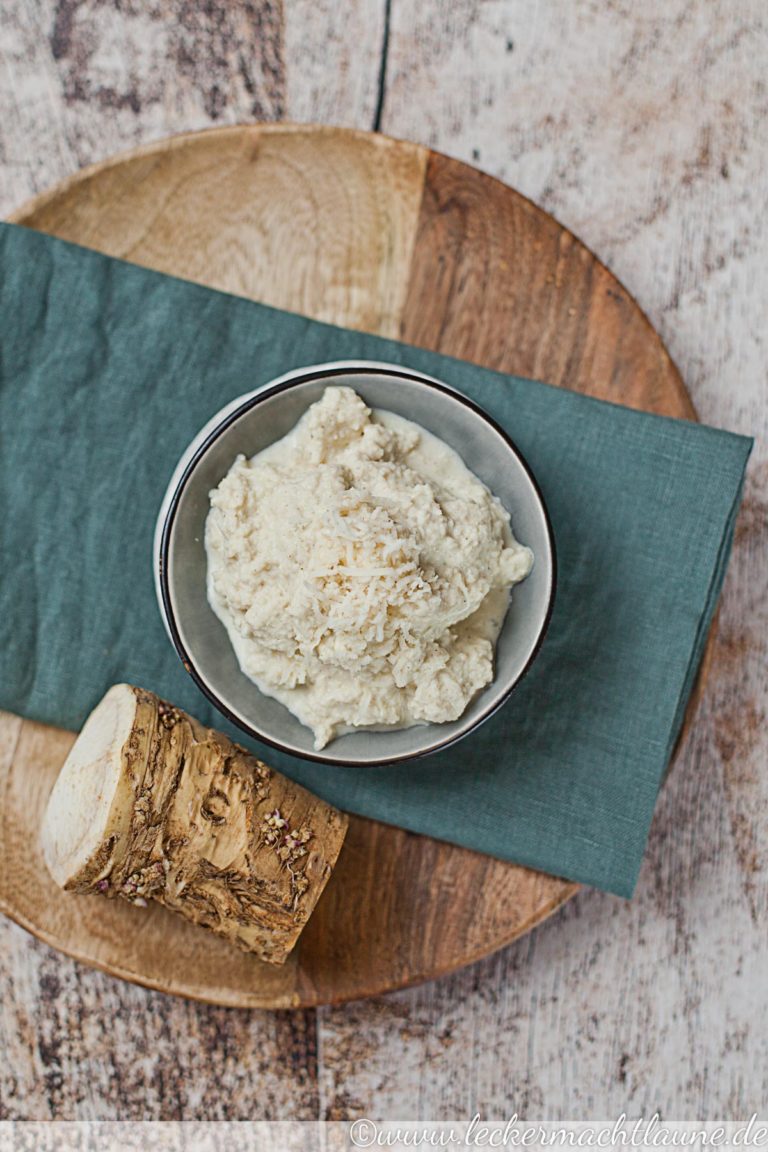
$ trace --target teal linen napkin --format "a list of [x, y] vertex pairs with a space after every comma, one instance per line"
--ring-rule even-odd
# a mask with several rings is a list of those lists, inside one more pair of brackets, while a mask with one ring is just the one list
[[551, 628], [534, 666], [503, 709], [469, 738], [425, 760], [383, 769], [345, 769], [307, 763], [255, 745], [263, 757], [339, 807], [627, 896], [633, 892], [660, 782], [683, 716], [724, 573], [751, 440], [709, 428], [646, 415], [359, 332], [342, 330], [152, 272], [18, 227], [1, 225], [0, 238], [0, 706], [38, 720], [77, 729], [111, 683], [125, 680], [151, 688], [210, 723], [232, 731], [185, 674], [164, 632], [154, 598], [151, 559], [154, 520], [173, 467], [192, 436], [223, 403], [295, 366], [359, 357], [401, 363], [441, 377], [478, 401], [514, 436], [540, 482], [553, 521], [559, 561], [559, 586]]

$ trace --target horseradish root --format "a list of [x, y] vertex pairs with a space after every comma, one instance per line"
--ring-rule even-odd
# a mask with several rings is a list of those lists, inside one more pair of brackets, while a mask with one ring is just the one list
[[152, 899], [268, 961], [279, 965], [289, 955], [327, 882], [345, 837], [347, 817], [268, 767], [228, 739], [142, 689], [119, 684], [110, 690], [88, 719], [62, 769], [49, 800], [41, 836], [45, 859], [54, 880], [65, 890], [123, 898], [142, 907]]

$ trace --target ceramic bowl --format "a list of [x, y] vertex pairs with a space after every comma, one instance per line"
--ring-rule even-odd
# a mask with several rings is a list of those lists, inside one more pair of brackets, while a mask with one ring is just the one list
[[[156, 530], [154, 561], [157, 595], [167, 631], [186, 669], [213, 704], [247, 733], [292, 755], [321, 762], [365, 766], [393, 763], [432, 753], [466, 736], [502, 706], [535, 658], [551, 615], [555, 583], [555, 557], [552, 530], [542, 497], [529, 467], [511, 439], [479, 406], [455, 389], [425, 375], [399, 366], [365, 362], [345, 362], [308, 367], [294, 371], [228, 404], [198, 433], [178, 464], [161, 507]], [[319, 753], [313, 749], [313, 735], [282, 704], [264, 695], [239, 668], [225, 629], [207, 602], [204, 533], [210, 491], [218, 485], [239, 453], [250, 457], [286, 434], [329, 384], [352, 386], [371, 408], [388, 409], [418, 423], [447, 442], [508, 509], [516, 538], [533, 549], [535, 561], [531, 574], [512, 590], [510, 605], [497, 645], [495, 680], [471, 701], [463, 715], [455, 722], [379, 731], [359, 730], [336, 738]]]

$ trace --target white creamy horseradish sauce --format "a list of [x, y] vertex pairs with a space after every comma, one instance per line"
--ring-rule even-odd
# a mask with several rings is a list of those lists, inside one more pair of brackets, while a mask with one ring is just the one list
[[474, 695], [493, 679], [494, 648], [508, 607], [510, 587], [525, 578], [533, 565], [533, 553], [513, 538], [508, 513], [453, 449], [417, 424], [389, 412], [369, 409], [351, 388], [330, 386], [289, 434], [249, 460], [240, 455], [214, 492], [206, 524], [209, 602], [227, 630], [241, 669], [265, 694], [278, 700], [314, 732], [316, 750], [347, 730], [449, 722], [459, 718]]

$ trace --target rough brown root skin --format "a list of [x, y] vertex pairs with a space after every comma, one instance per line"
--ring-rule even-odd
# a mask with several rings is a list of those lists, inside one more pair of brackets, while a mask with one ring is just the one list
[[269, 767], [223, 736], [147, 691], [126, 684], [112, 688], [87, 723], [69, 755], [51, 795], [43, 827], [43, 847], [48, 868], [61, 887], [78, 892], [97, 892], [141, 905], [152, 899], [273, 964], [283, 963], [294, 946], [330, 876], [346, 833], [347, 817]]

